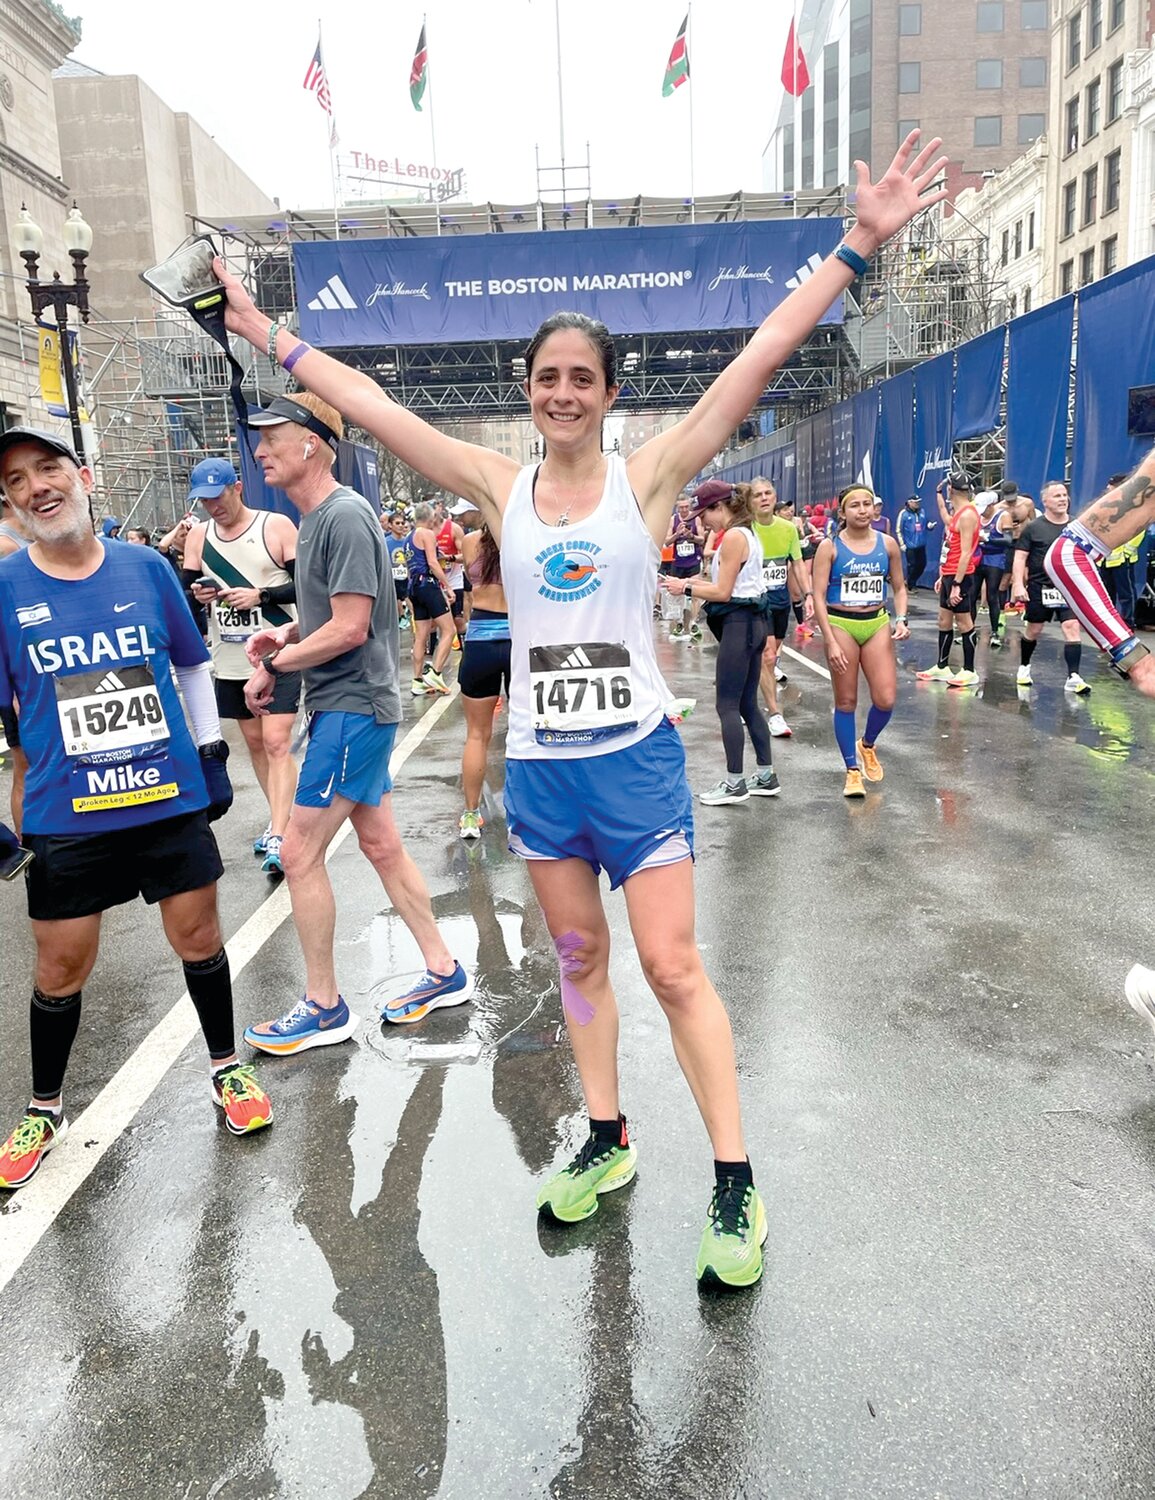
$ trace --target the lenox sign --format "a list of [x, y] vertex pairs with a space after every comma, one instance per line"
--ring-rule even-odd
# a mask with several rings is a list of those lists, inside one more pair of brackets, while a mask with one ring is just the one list
[[[837, 246], [843, 230], [842, 220], [809, 218], [716, 224], [461, 236], [453, 235], [305, 242], [293, 246], [303, 337], [324, 347], [457, 342], [526, 338], [550, 314], [564, 308], [600, 317], [614, 333], [754, 328]], [[843, 309], [839, 298], [822, 321], [840, 322]]]

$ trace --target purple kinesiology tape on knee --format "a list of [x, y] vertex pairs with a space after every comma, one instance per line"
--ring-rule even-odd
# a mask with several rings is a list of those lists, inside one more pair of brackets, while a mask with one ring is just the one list
[[582, 962], [579, 955], [585, 945], [577, 932], [569, 931], [554, 939], [554, 945], [558, 955], [561, 974], [560, 981], [563, 1008], [568, 1017], [581, 1026], [586, 1026], [594, 1017], [595, 1009], [577, 987], [572, 976], [581, 970]]

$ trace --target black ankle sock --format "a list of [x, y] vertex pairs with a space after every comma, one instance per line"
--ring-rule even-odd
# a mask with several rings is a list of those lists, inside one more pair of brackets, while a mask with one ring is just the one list
[[234, 1053], [234, 1026], [230, 966], [224, 948], [205, 961], [183, 962], [183, 969], [190, 998], [196, 1010], [212, 1063], [219, 1063]]
[[620, 1115], [615, 1119], [601, 1120], [590, 1117], [589, 1122], [591, 1135], [595, 1140], [616, 1146], [622, 1146], [629, 1144], [624, 1115]]
[[953, 628], [938, 631], [938, 667], [945, 667], [949, 666], [949, 660], [954, 638]]
[[714, 1164], [716, 1181], [721, 1184], [726, 1178], [752, 1186], [753, 1182], [752, 1169], [748, 1158], [740, 1162], [729, 1162], [715, 1159]]

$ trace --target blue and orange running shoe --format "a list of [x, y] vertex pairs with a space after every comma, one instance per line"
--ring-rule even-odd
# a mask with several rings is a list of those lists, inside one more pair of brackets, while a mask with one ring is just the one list
[[396, 1024], [415, 1023], [437, 1008], [452, 1007], [465, 1003], [472, 995], [472, 980], [458, 961], [452, 973], [447, 976], [438, 975], [429, 970], [405, 993], [393, 1000], [386, 1002], [380, 1012], [381, 1019]]
[[254, 1048], [275, 1055], [288, 1055], [314, 1047], [337, 1044], [351, 1038], [358, 1024], [358, 1018], [350, 1010], [342, 997], [338, 997], [337, 1006], [325, 1009], [305, 996], [290, 1011], [275, 1020], [258, 1023], [245, 1029], [244, 1040]]

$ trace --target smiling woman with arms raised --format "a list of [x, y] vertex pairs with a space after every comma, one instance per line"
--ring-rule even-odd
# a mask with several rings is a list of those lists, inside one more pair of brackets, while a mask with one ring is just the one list
[[[729, 1018], [701, 963], [694, 930], [691, 806], [680, 739], [665, 717], [668, 695], [653, 654], [651, 615], [660, 549], [676, 498], [755, 406], [772, 375], [803, 342], [875, 251], [920, 211], [946, 195], [932, 186], [944, 163], [937, 139], [919, 151], [914, 131], [877, 184], [858, 162], [857, 221], [840, 247], [770, 315], [684, 419], [625, 459], [602, 453], [602, 424], [618, 393], [613, 345], [605, 326], [580, 314], [560, 313], [541, 326], [527, 347], [525, 391], [547, 455], [536, 469], [438, 431], [390, 399], [373, 381], [280, 331], [275, 354], [304, 383], [440, 488], [474, 502], [499, 540], [513, 638], [506, 796], [511, 847], [525, 859], [559, 956], [563, 1005], [590, 1118], [589, 1136], [571, 1163], [541, 1187], [537, 1207], [556, 1222], [573, 1223], [596, 1212], [599, 1194], [626, 1185], [634, 1176], [635, 1156], [619, 1106], [617, 1064], [618, 1012], [609, 977], [609, 933], [597, 880], [602, 867], [624, 895], [642, 969], [670, 1024], [675, 1051], [702, 1115], [715, 1157], [715, 1184], [696, 1262], [699, 1282], [743, 1287], [759, 1280], [767, 1222], [745, 1150]], [[228, 327], [262, 351], [269, 345], [270, 322], [218, 262], [229, 300]]]

